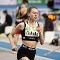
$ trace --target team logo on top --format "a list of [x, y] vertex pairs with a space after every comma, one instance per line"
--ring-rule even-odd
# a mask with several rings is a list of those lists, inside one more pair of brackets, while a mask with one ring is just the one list
[[25, 27], [25, 36], [37, 37], [39, 36], [39, 34], [35, 27]]

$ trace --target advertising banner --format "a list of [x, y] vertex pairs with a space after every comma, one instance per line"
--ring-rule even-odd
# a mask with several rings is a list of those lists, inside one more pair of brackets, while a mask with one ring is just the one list
[[0, 5], [16, 5], [16, 0], [0, 0]]
[[[29, 4], [46, 4], [47, 2], [47, 0], [28, 0], [29, 2]], [[22, 0], [17, 0], [17, 4], [21, 4], [22, 2]]]
[[54, 0], [55, 5], [56, 4], [60, 4], [60, 0]]
[[[22, 4], [22, 0], [0, 0], [0, 5], [13, 5]], [[29, 4], [47, 4], [47, 1], [49, 0], [28, 0]], [[60, 4], [60, 0], [54, 0], [55, 5], [56, 4]]]

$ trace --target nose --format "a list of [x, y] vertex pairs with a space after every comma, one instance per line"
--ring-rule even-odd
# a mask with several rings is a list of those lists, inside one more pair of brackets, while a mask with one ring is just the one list
[[37, 16], [37, 14], [34, 15]]
[[37, 13], [36, 15], [35, 13], [35, 17], [38, 17]]

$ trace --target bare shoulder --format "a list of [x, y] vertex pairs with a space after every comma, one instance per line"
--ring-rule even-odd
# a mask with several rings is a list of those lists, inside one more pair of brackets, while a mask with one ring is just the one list
[[42, 22], [38, 22], [40, 26], [43, 26], [43, 23]]
[[24, 24], [24, 22], [22, 22], [17, 25], [19, 25], [23, 26]]
[[25, 7], [25, 5], [22, 5], [21, 8]]
[[15, 9], [18, 10], [20, 8], [18, 7]]
[[23, 30], [24, 28], [24, 22], [22, 22], [18, 24], [17, 27], [18, 29]]
[[16, 15], [18, 13], [19, 7], [17, 7], [16, 10]]

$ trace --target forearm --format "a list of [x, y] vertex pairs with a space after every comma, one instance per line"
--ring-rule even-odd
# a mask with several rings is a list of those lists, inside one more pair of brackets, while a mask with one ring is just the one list
[[44, 45], [44, 34], [43, 36], [44, 27], [42, 23], [39, 23], [38, 27], [37, 28], [38, 34], [39, 32], [39, 38], [41, 46], [43, 43]]
[[10, 43], [12, 46], [12, 48], [15, 48], [15, 45], [13, 39], [13, 37], [10, 33], [8, 36]]
[[40, 32], [39, 41], [40, 39], [40, 44], [43, 45], [44, 43], [44, 38], [42, 34]]

